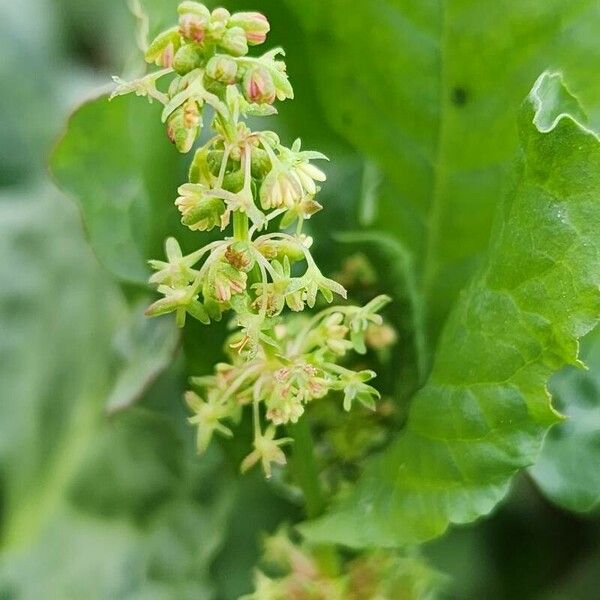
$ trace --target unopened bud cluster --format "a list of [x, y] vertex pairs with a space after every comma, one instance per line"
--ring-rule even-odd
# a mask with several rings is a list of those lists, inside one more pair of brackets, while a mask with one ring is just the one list
[[[375, 375], [370, 370], [357, 373], [336, 364], [350, 349], [365, 352], [364, 338], [369, 325], [381, 323], [377, 312], [388, 300], [381, 297], [363, 308], [346, 306], [327, 309], [311, 319], [282, 319], [285, 308], [297, 313], [315, 306], [319, 295], [330, 304], [335, 294], [346, 297], [344, 287], [323, 275], [311, 255], [312, 239], [303, 233], [303, 223], [322, 208], [315, 198], [326, 175], [312, 161], [327, 158], [319, 152], [302, 150], [300, 140], [287, 148], [273, 131], [251, 131], [243, 118], [275, 114], [274, 101], [293, 97], [284, 62], [277, 58], [284, 52], [277, 48], [255, 58], [247, 55], [249, 47], [263, 43], [270, 29], [267, 19], [258, 12], [229, 13], [224, 7], [211, 11], [202, 4], [188, 1], [179, 4], [179, 24], [157, 36], [146, 51], [146, 60], [161, 69], [130, 83], [119, 81], [113, 96], [132, 92], [163, 103], [162, 117], [169, 138], [180, 152], [189, 152], [201, 134], [206, 105], [212, 108], [211, 136], [194, 154], [187, 183], [180, 186], [175, 203], [184, 225], [193, 231], [232, 230], [230, 234], [185, 256], [174, 237], [166, 241], [166, 261], [149, 261], [155, 272], [151, 279], [163, 296], [146, 311], [152, 316], [175, 313], [178, 326], [183, 327], [188, 315], [206, 324], [233, 310], [233, 325], [239, 328], [228, 344], [232, 363], [217, 365], [214, 376], [195, 379], [186, 399], [194, 414], [190, 421], [198, 426], [198, 449], [205, 449], [214, 433], [232, 434], [225, 422], [236, 423], [245, 404], [253, 407], [255, 433], [254, 448], [242, 465], [243, 470], [260, 461], [269, 476], [272, 464], [286, 462], [281, 446], [290, 440], [276, 438], [276, 427], [298, 421], [308, 403], [339, 389], [346, 409], [355, 401], [371, 406], [378, 392], [366, 383]], [[172, 79], [164, 92], [157, 87], [161, 78]]]

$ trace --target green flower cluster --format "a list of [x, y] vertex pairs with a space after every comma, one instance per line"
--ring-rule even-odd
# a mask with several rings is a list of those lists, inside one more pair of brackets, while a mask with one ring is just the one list
[[445, 582], [443, 576], [426, 565], [423, 559], [415, 552], [405, 554], [392, 550], [371, 551], [344, 561], [339, 557], [323, 551], [323, 547], [315, 549], [304, 543], [296, 543], [285, 528], [280, 528], [273, 536], [265, 537], [262, 562], [265, 570], [256, 570], [254, 579], [255, 591], [239, 600], [365, 600], [392, 600], [416, 598], [430, 598], [432, 592]]
[[[293, 97], [284, 62], [277, 58], [284, 53], [278, 48], [256, 58], [247, 55], [249, 47], [264, 42], [270, 25], [261, 13], [249, 12], [231, 14], [221, 7], [210, 12], [203, 4], [186, 1], [179, 5], [179, 25], [162, 33], [147, 47], [146, 60], [162, 69], [130, 83], [119, 81], [113, 96], [133, 92], [161, 102], [168, 136], [180, 152], [189, 152], [201, 134], [206, 106], [211, 108], [211, 135], [194, 153], [187, 183], [180, 186], [175, 202], [183, 225], [196, 232], [232, 229], [232, 233], [185, 256], [174, 238], [166, 240], [166, 261], [149, 261], [155, 272], [151, 279], [163, 296], [148, 308], [147, 315], [154, 316], [175, 313], [178, 326], [183, 327], [188, 315], [206, 324], [231, 310], [235, 315], [232, 323], [240, 329], [229, 342], [231, 364], [217, 366], [214, 376], [194, 379], [195, 390], [187, 393], [187, 401], [194, 414], [190, 421], [198, 426], [198, 449], [205, 450], [214, 432], [231, 435], [223, 420], [236, 421], [244, 405], [253, 404], [255, 431], [254, 448], [242, 465], [243, 470], [260, 461], [269, 476], [272, 464], [286, 462], [280, 446], [289, 440], [275, 438], [276, 427], [299, 420], [306, 404], [338, 389], [344, 396], [344, 406], [348, 411], [355, 400], [372, 408], [378, 392], [366, 382], [376, 375], [369, 370], [357, 373], [336, 364], [349, 349], [365, 352], [364, 336], [370, 323], [380, 323], [378, 312], [389, 299], [380, 297], [363, 308], [347, 306], [327, 309], [305, 323], [300, 319], [283, 321], [281, 316], [286, 307], [296, 313], [315, 306], [319, 295], [330, 304], [335, 294], [346, 298], [346, 291], [339, 283], [322, 275], [310, 252], [312, 239], [303, 233], [303, 223], [322, 208], [315, 198], [327, 176], [312, 162], [327, 158], [319, 152], [301, 150], [300, 139], [287, 148], [273, 131], [252, 131], [243, 119], [249, 116], [267, 116], [275, 113], [274, 101]], [[163, 76], [172, 78], [165, 92], [156, 87]], [[261, 426], [261, 409], [267, 422], [266, 429]]]
[[[268, 478], [271, 474], [271, 463], [285, 464], [285, 457], [279, 446], [291, 440], [274, 438], [276, 427], [297, 422], [304, 413], [306, 406], [333, 391], [342, 394], [344, 410], [350, 410], [355, 401], [373, 410], [379, 395], [378, 391], [368, 383], [376, 374], [370, 370], [354, 371], [338, 364], [351, 351], [364, 352], [364, 339], [370, 324], [381, 324], [381, 316], [376, 313], [390, 300], [382, 295], [361, 308], [353, 306], [339, 306], [327, 308], [310, 318], [300, 314], [275, 323], [271, 319], [261, 324], [261, 342], [251, 358], [238, 352], [249, 339], [246, 328], [233, 334], [226, 345], [230, 362], [217, 364], [213, 375], [191, 378], [192, 391], [187, 393], [186, 400], [193, 413], [190, 422], [198, 426], [197, 446], [200, 451], [206, 449], [214, 433], [233, 435], [223, 422], [237, 423], [244, 406], [253, 406], [255, 431], [254, 448], [241, 465], [242, 472], [260, 461]], [[266, 433], [260, 426], [261, 409], [267, 424]]]

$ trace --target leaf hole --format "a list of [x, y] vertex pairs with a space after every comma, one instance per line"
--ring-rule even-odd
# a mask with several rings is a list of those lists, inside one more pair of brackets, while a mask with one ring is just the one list
[[469, 100], [470, 95], [468, 89], [462, 86], [457, 86], [452, 89], [451, 96], [452, 103], [456, 106], [460, 107], [466, 105]]

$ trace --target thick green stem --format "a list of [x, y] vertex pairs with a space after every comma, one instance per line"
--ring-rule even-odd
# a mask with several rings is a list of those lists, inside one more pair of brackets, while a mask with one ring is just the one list
[[[308, 418], [304, 416], [299, 422], [288, 426], [288, 433], [294, 440], [290, 465], [295, 483], [302, 489], [305, 500], [305, 511], [309, 520], [318, 517], [325, 511], [325, 500], [319, 478], [318, 470], [314, 452], [314, 446]], [[319, 545], [312, 547], [313, 554], [318, 561], [322, 572], [334, 577], [340, 573], [340, 558], [334, 545]]]
[[248, 233], [249, 231], [249, 223], [248, 216], [244, 213], [238, 212], [234, 212], [233, 217], [233, 222], [234, 238], [239, 241], [248, 241], [249, 237]]
[[319, 479], [319, 475], [314, 452], [313, 441], [308, 419], [305, 415], [299, 422], [288, 426], [289, 435], [294, 439], [290, 464], [295, 483], [302, 489], [305, 499], [305, 508], [308, 519], [319, 517], [325, 510], [325, 501]]

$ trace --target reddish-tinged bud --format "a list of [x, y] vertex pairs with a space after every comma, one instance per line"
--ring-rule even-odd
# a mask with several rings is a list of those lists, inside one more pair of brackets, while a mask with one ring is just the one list
[[271, 75], [268, 70], [262, 67], [248, 69], [244, 78], [244, 95], [249, 102], [259, 104], [272, 104], [276, 98], [276, 88]]
[[172, 67], [175, 54], [181, 46], [181, 37], [177, 28], [172, 28], [158, 35], [149, 46], [145, 54], [145, 60], [149, 63], [153, 63], [158, 66], [168, 68]]
[[170, 114], [167, 120], [167, 134], [172, 143], [174, 143], [178, 151], [184, 153], [189, 152], [200, 133], [202, 122], [198, 105], [195, 101], [189, 100]]
[[247, 41], [249, 45], [258, 45], [263, 43], [266, 39], [267, 35], [270, 30], [270, 26], [268, 20], [263, 14], [256, 12], [240, 12], [232, 15], [229, 21], [230, 26], [234, 26], [241, 27], [245, 32]]
[[197, 2], [186, 1], [179, 5], [178, 10], [180, 17], [179, 22], [180, 26], [179, 30], [184, 37], [197, 42], [202, 42], [205, 36], [206, 30], [210, 20], [210, 11], [203, 5]]
[[207, 32], [207, 36], [210, 41], [220, 43], [226, 31], [230, 15], [229, 11], [224, 8], [217, 8], [212, 12]]

